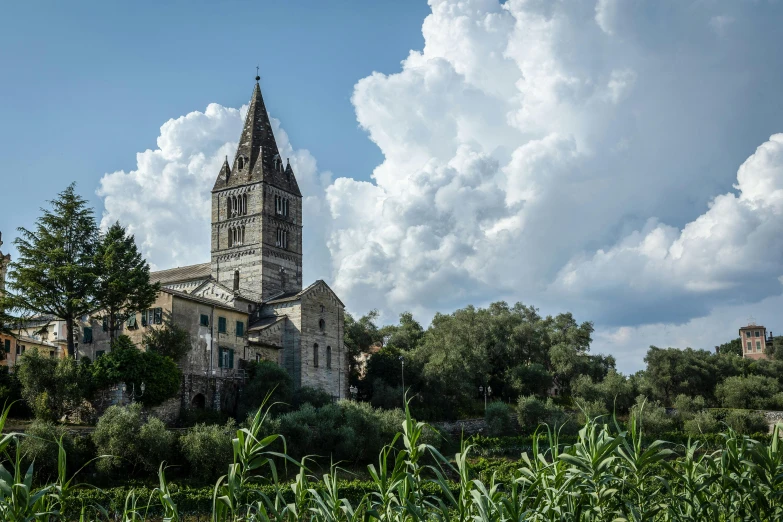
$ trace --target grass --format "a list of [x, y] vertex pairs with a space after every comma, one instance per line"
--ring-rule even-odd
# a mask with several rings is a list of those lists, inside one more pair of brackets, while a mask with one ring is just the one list
[[[238, 429], [233, 440], [233, 461], [207, 498], [200, 497], [201, 515], [194, 515], [186, 493], [167, 482], [165, 464], [160, 465], [158, 485], [152, 489], [131, 489], [107, 506], [98, 491], [78, 484], [65, 474], [65, 453], [60, 443], [58, 480], [42, 487], [32, 487], [33, 465], [24, 470], [17, 440], [24, 435], [11, 432], [0, 437], [0, 451], [5, 456], [0, 472], [0, 519], [16, 521], [115, 520], [124, 522], [206, 520], [213, 522], [257, 521], [306, 522], [411, 522], [632, 521], [783, 521], [783, 454], [780, 424], [769, 439], [759, 440], [728, 431], [722, 435], [720, 448], [706, 448], [696, 440], [679, 444], [643, 441], [642, 426], [632, 417], [626, 430], [611, 419], [588, 419], [576, 438], [562, 444], [556, 432], [542, 426], [545, 440], [533, 436], [530, 449], [515, 464], [491, 473], [486, 469], [473, 469], [472, 446], [465, 441], [454, 456], [445, 456], [422, 440], [425, 424], [415, 421], [408, 410], [399, 434], [379, 454], [377, 463], [368, 466], [369, 481], [359, 486], [341, 479], [345, 474], [337, 462], [320, 474], [312, 469], [312, 458], [296, 461], [287, 456], [285, 442], [279, 435], [260, 436], [266, 412], [260, 410], [246, 428]], [[288, 469], [296, 472], [293, 482], [285, 478]], [[0, 418], [0, 429], [7, 419], [8, 409]]]

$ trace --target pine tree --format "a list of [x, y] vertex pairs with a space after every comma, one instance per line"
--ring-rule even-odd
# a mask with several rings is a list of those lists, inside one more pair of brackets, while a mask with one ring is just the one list
[[150, 284], [149, 273], [151, 269], [138, 250], [133, 235], [127, 234], [125, 228], [116, 221], [101, 238], [95, 253], [95, 263], [98, 279], [95, 301], [104, 323], [110, 334], [110, 338], [114, 340], [121, 325], [130, 315], [149, 308], [155, 300], [159, 289], [159, 284]]
[[18, 259], [10, 265], [9, 293], [6, 297], [10, 307], [19, 310], [55, 316], [65, 320], [67, 329], [67, 349], [70, 357], [75, 354], [74, 339], [75, 323], [78, 318], [94, 309], [97, 276], [93, 260], [98, 237], [98, 230], [92, 210], [84, 199], [75, 193], [75, 184], [71, 184], [51, 202], [51, 209], [42, 209], [43, 215], [37, 221], [33, 231], [19, 227], [20, 236], [14, 242], [19, 254]]

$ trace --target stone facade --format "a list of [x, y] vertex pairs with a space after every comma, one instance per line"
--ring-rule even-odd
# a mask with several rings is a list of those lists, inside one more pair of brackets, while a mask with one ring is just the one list
[[[179, 363], [183, 376], [180, 408], [214, 408], [235, 412], [247, 362], [265, 360], [273, 361], [288, 370], [295, 388], [309, 386], [320, 388], [336, 398], [347, 397], [348, 368], [343, 339], [344, 305], [324, 281], [318, 281], [302, 289], [302, 197], [291, 165], [280, 157], [258, 83], [256, 83], [235, 157], [230, 164], [227, 157], [212, 189], [211, 257], [210, 262], [155, 272], [150, 275], [162, 288], [149, 317], [138, 314], [124, 325], [120, 333], [128, 335], [141, 349], [144, 333], [167, 317], [190, 332], [193, 345], [189, 354]], [[95, 318], [84, 318], [82, 327], [91, 328], [90, 341], [79, 345], [79, 353], [94, 358], [109, 351], [109, 337]]]

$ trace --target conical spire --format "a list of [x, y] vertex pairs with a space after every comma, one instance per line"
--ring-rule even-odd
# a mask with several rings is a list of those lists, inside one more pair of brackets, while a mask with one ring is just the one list
[[[259, 170], [266, 171], [272, 168], [272, 158], [279, 153], [267, 111], [265, 107], [258, 80], [254, 88], [240, 140], [232, 171], [236, 174], [239, 166], [239, 159], [243, 158], [240, 175]], [[260, 161], [261, 170], [255, 166]]]

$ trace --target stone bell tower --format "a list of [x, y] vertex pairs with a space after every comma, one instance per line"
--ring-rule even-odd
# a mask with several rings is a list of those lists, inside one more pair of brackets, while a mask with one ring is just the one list
[[283, 293], [294, 293], [302, 290], [302, 197], [292, 167], [280, 157], [257, 77], [235, 156], [231, 165], [226, 157], [212, 191], [211, 248], [211, 275], [218, 282], [234, 290], [236, 294], [254, 301], [264, 301]]

